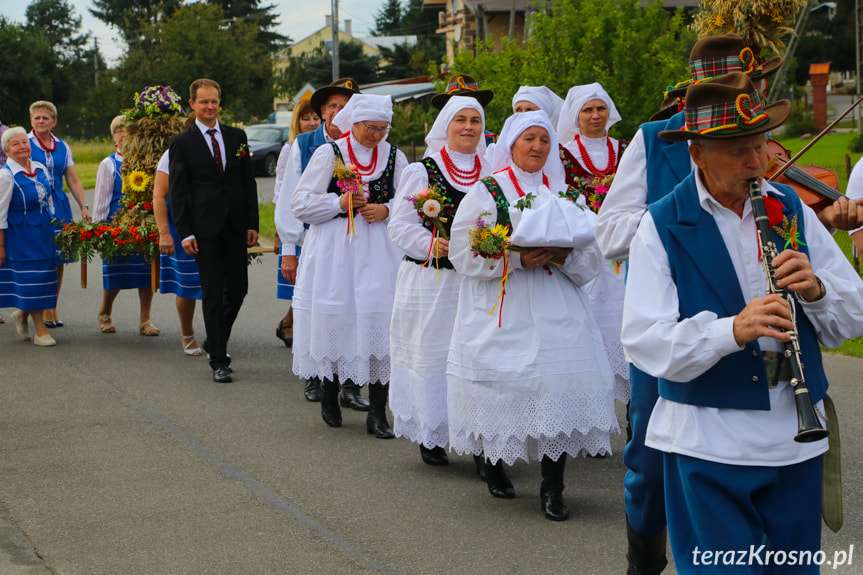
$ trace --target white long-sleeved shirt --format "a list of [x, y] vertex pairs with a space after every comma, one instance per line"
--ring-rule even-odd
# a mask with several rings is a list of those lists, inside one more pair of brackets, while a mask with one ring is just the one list
[[[400, 185], [391, 206], [388, 228], [390, 238], [408, 257], [424, 261], [428, 256], [432, 238], [432, 232], [424, 226], [421, 218], [408, 198], [429, 187], [428, 174], [424, 165], [420, 161], [409, 165], [402, 176]], [[474, 169], [476, 154], [462, 154], [446, 148], [456, 168], [467, 171]], [[490, 164], [481, 158], [480, 178], [490, 175]], [[431, 155], [446, 178], [446, 172], [440, 152]], [[462, 185], [447, 178], [454, 188], [465, 193], [470, 191], [473, 185]]]
[[[734, 317], [717, 317], [715, 313], [706, 311], [684, 320], [679, 317], [679, 294], [671, 276], [668, 258], [649, 211], [644, 216], [632, 243], [621, 339], [628, 360], [650, 375], [674, 381], [686, 382], [706, 372], [723, 357], [741, 350], [733, 336]], [[646, 444], [653, 448], [708, 460], [739, 465], [786, 465], [806, 460], [826, 450], [826, 440], [809, 444], [796, 444], [792, 438], [798, 431], [792, 390], [786, 381], [781, 383], [769, 392], [771, 407], [770, 411], [708, 408], [674, 402], [660, 397], [649, 421]], [[863, 335], [863, 284], [813, 211], [803, 205], [806, 239], [813, 269], [826, 286], [826, 295], [818, 301], [799, 304], [813, 324], [821, 343], [828, 347], [837, 347], [847, 338]], [[697, 178], [700, 205], [715, 220], [734, 267], [745, 302], [765, 296], [766, 282], [760, 261], [756, 229], [750, 203], [746, 202], [742, 217], [716, 202]], [[779, 351], [782, 343], [772, 338], [759, 338], [761, 351]], [[781, 194], [765, 181], [763, 193]]]
[[[626, 261], [630, 256], [630, 245], [634, 237], [640, 221], [646, 209], [648, 193], [647, 184], [647, 160], [643, 133], [640, 128], [623, 155], [613, 182], [604, 201], [596, 222], [596, 238], [600, 251], [607, 260]], [[691, 170], [696, 167], [690, 158]]]
[[[327, 189], [333, 177], [333, 165], [336, 157], [331, 145], [322, 145], [315, 151], [306, 169], [302, 174], [290, 199], [290, 207], [295, 217], [302, 222], [312, 224], [320, 224], [326, 222], [344, 212], [340, 204], [340, 194], [328, 194]], [[391, 145], [384, 142], [377, 146], [378, 152], [378, 159], [374, 170], [370, 175], [361, 177], [364, 183], [377, 180], [382, 176], [388, 162]], [[359, 164], [370, 165], [374, 149], [366, 148], [351, 134], [349, 138]], [[408, 164], [407, 159], [400, 150], [396, 152], [393, 186], [398, 189], [401, 176]], [[348, 162], [347, 138], [342, 138], [336, 142], [343, 159]], [[383, 204], [389, 209], [389, 202]]]

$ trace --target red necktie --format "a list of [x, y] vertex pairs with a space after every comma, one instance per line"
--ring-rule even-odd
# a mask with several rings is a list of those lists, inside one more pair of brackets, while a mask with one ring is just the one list
[[218, 141], [215, 136], [218, 130], [214, 129], [208, 129], [207, 133], [211, 138], [213, 150], [213, 154], [219, 169], [221, 175], [224, 176], [224, 167], [222, 162], [222, 158], [221, 151]]

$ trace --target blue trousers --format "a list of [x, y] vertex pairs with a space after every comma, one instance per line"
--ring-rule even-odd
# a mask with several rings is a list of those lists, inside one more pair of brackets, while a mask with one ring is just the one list
[[677, 571], [680, 575], [747, 574], [819, 574], [821, 569], [816, 563], [821, 541], [821, 496], [822, 460], [820, 456], [798, 464], [782, 467], [742, 466], [717, 463], [677, 454], [664, 453], [666, 503], [669, 537]]
[[629, 407], [629, 413], [632, 438], [624, 448], [624, 463], [628, 469], [624, 478], [625, 500], [625, 509], [629, 523], [636, 532], [646, 538], [650, 538], [660, 533], [666, 526], [663, 472], [663, 453], [644, 445], [648, 422], [653, 409], [658, 399], [658, 380], [630, 365], [631, 397]]

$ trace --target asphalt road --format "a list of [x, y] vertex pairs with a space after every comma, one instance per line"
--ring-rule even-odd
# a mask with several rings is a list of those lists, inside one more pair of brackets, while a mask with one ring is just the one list
[[[565, 495], [573, 515], [567, 523], [547, 522], [539, 510], [539, 465], [518, 463], [511, 474], [518, 495], [515, 500], [494, 500], [476, 476], [470, 457], [452, 455], [450, 467], [434, 468], [422, 464], [416, 446], [404, 440], [377, 440], [365, 433], [364, 414], [346, 411], [344, 428], [331, 430], [321, 421], [318, 407], [303, 400], [301, 382], [291, 374], [291, 353], [272, 333], [286, 306], [275, 298], [275, 258], [265, 255], [265, 263], [250, 267], [251, 289], [230, 341], [236, 380], [230, 385], [213, 384], [206, 360], [182, 355], [173, 296], [155, 297], [153, 320], [163, 335], [150, 339], [137, 334], [137, 297], [124, 291], [115, 304], [116, 335], [100, 334], [96, 317], [101, 293], [101, 265], [89, 264], [89, 288], [81, 289], [77, 264], [68, 267], [59, 310], [67, 326], [52, 331], [59, 344], [47, 350], [19, 340], [10, 322], [0, 328], [0, 575], [193, 575], [346, 574], [622, 574], [625, 570], [622, 437], [614, 437], [612, 458], [569, 460]], [[857, 388], [863, 361], [833, 355], [825, 361], [844, 429], [845, 528], [837, 535], [825, 530], [823, 544], [828, 556], [863, 542], [863, 480], [858, 463], [863, 449], [863, 406]], [[846, 574], [863, 572], [854, 564], [823, 572]], [[203, 323], [198, 311], [195, 330], [203, 336]], [[854, 558], [863, 563], [863, 550]]]

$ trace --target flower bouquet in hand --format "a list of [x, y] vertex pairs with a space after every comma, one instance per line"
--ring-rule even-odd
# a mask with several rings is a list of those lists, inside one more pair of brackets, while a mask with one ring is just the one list
[[[448, 240], [448, 234], [444, 225], [448, 220], [444, 214], [451, 211], [451, 205], [437, 187], [432, 186], [404, 199], [412, 203], [422, 221], [430, 226], [432, 230], [432, 237], [427, 256], [427, 260], [424, 265], [428, 264], [431, 259], [432, 250], [439, 245], [435, 240], [439, 237]], [[439, 259], [439, 253], [435, 253], [435, 260]]]
[[[576, 178], [570, 190], [573, 190], [584, 197], [589, 209], [595, 213], [598, 213], [605, 199], [609, 189], [614, 179], [614, 173], [603, 177], [582, 177]], [[561, 197], [566, 197], [575, 201], [572, 195], [571, 191], [567, 192], [561, 192]]]
[[505, 295], [505, 291], [509, 270], [509, 264], [506, 252], [510, 243], [509, 228], [498, 223], [491, 225], [485, 222], [483, 217], [492, 214], [488, 212], [483, 212], [476, 218], [475, 227], [468, 231], [469, 245], [474, 257], [481, 257], [491, 261], [488, 269], [494, 269], [498, 260], [503, 260], [503, 276], [500, 281], [500, 288], [497, 295], [495, 305], [489, 313], [491, 316], [500, 303], [498, 327], [501, 327], [503, 302]]
[[333, 169], [333, 175], [337, 180], [337, 186], [343, 194], [348, 194], [347, 216], [348, 222], [347, 234], [351, 235], [355, 235], [354, 221], [355, 211], [353, 204], [353, 196], [363, 193], [364, 187], [361, 177], [354, 165], [346, 165], [341, 158], [337, 157], [334, 162]]
[[491, 260], [490, 265], [490, 269], [494, 268], [496, 264], [496, 260], [505, 259], [505, 253], [510, 241], [509, 230], [506, 226], [496, 223], [492, 226], [484, 221], [483, 217], [492, 214], [489, 212], [483, 212], [478, 216], [474, 227], [468, 231], [469, 245], [474, 257], [480, 257]]

